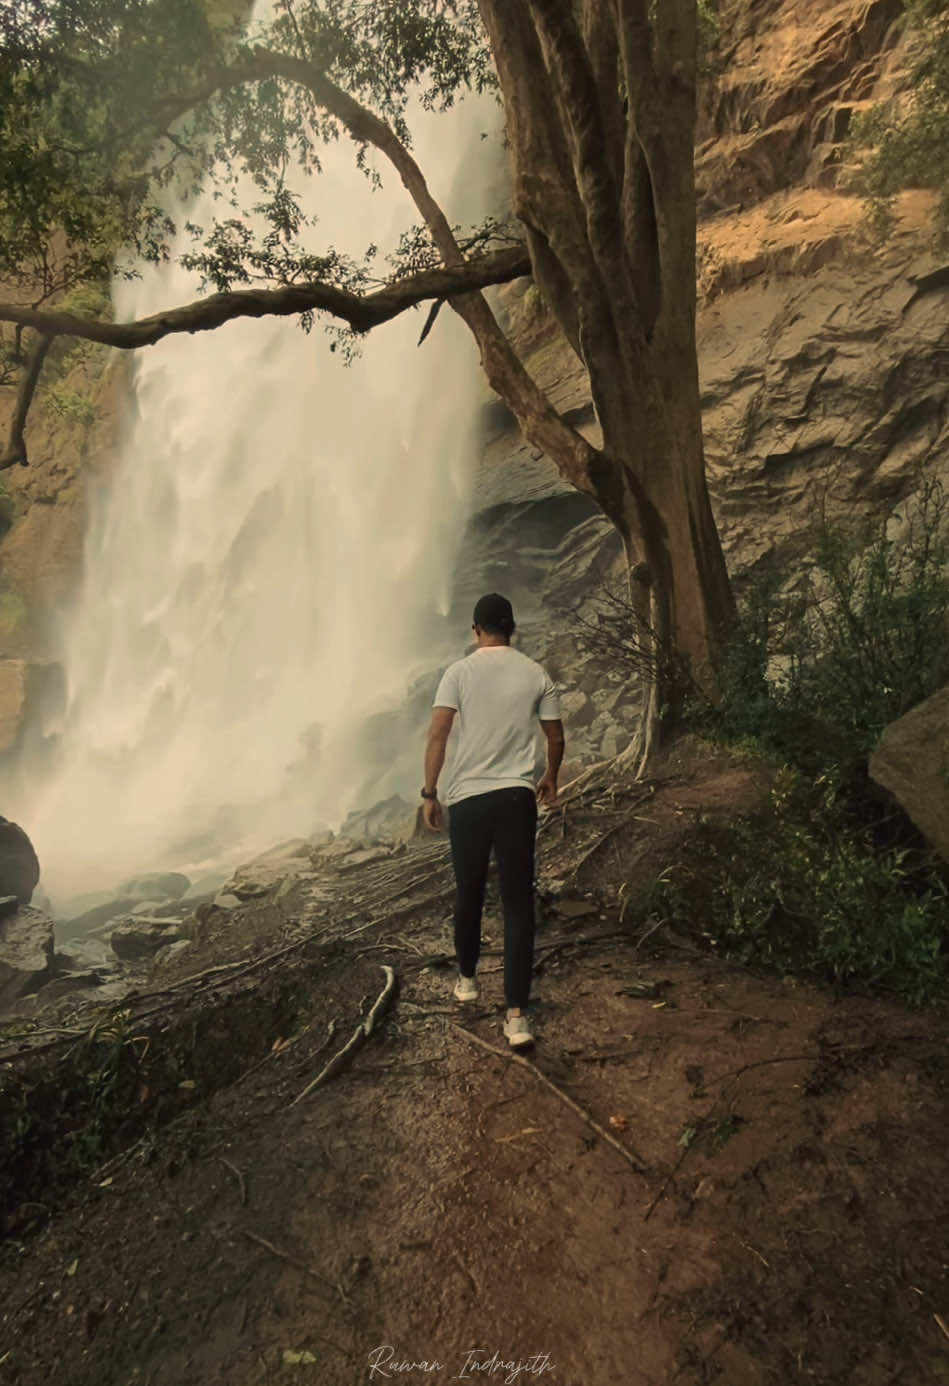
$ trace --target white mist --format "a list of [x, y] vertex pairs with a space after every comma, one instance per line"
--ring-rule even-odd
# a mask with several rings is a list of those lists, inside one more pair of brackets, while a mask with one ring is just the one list
[[[479, 371], [474, 343], [447, 309], [422, 348], [416, 348], [425, 308], [371, 333], [360, 360], [347, 367], [333, 354], [319, 322], [308, 337], [293, 320], [249, 320], [193, 337], [175, 336], [143, 352], [136, 362], [134, 420], [110, 485], [92, 504], [81, 595], [62, 626], [68, 702], [55, 775], [18, 815], [34, 839], [53, 904], [84, 891], [111, 887], [130, 873], [169, 867], [195, 871], [223, 857], [233, 860], [342, 816], [421, 773], [421, 746], [393, 746], [373, 765], [364, 733], [368, 718], [399, 705], [412, 679], [458, 650], [464, 634], [444, 629], [454, 558], [467, 516]], [[323, 173], [306, 187], [307, 210], [320, 214], [319, 240], [360, 253], [371, 240], [384, 247], [416, 219], [398, 180], [379, 164], [386, 186], [376, 193], [355, 169], [348, 140], [327, 151]], [[491, 151], [470, 102], [446, 116], [423, 117], [414, 131], [419, 159], [452, 221], [480, 214], [471, 193], [489, 184]], [[196, 296], [195, 278], [173, 263], [115, 288], [117, 318], [138, 317]], [[187, 209], [192, 220], [212, 219], [209, 204]], [[456, 198], [464, 158], [464, 206]]]

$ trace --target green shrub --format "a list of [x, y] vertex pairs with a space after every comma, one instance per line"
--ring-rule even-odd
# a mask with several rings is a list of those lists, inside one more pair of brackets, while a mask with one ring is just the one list
[[946, 983], [946, 888], [931, 858], [916, 848], [893, 847], [880, 851], [870, 829], [843, 809], [838, 784], [825, 776], [815, 782], [786, 766], [777, 772], [768, 808], [763, 813], [722, 826], [702, 825], [690, 841], [685, 861], [664, 872], [649, 901], [649, 914], [693, 930], [698, 919], [706, 942], [725, 957], [844, 984], [853, 982], [892, 989], [913, 1005], [931, 998]]
[[830, 523], [822, 514], [815, 522], [812, 563], [792, 597], [780, 596], [775, 576], [760, 579], [742, 598], [734, 637], [723, 664], [723, 705], [719, 708], [697, 706], [692, 719], [704, 730], [730, 741], [749, 742], [811, 772], [839, 765], [844, 773], [865, 759], [884, 727], [949, 680], [949, 499], [938, 481], [925, 481], [909, 504], [889, 521], [877, 515], [850, 526]]

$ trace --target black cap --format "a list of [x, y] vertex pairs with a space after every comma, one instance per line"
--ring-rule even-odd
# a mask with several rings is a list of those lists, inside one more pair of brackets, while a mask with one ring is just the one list
[[488, 633], [497, 634], [509, 637], [515, 628], [514, 614], [510, 601], [500, 594], [490, 593], [481, 597], [475, 605], [472, 623]]

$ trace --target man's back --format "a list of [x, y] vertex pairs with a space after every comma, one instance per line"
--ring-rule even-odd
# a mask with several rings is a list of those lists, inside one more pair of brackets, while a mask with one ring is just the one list
[[450, 805], [468, 797], [503, 788], [533, 787], [539, 719], [550, 720], [560, 717], [555, 686], [542, 666], [508, 645], [483, 646], [447, 668], [434, 699], [435, 706], [455, 709], [458, 715], [459, 733], [451, 766], [451, 787], [444, 801]]

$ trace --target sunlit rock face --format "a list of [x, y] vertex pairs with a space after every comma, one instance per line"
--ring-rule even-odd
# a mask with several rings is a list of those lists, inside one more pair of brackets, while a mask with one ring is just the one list
[[[353, 806], [376, 800], [420, 775], [417, 722], [379, 743], [371, 729], [395, 709], [418, 678], [454, 652], [457, 640], [447, 621], [454, 555], [467, 517], [479, 381], [475, 346], [455, 316], [446, 311], [421, 349], [415, 349], [423, 319], [414, 313], [373, 333], [350, 368], [331, 352], [319, 326], [308, 337], [291, 321], [233, 323], [213, 333], [168, 339], [136, 360], [133, 419], [116, 472], [91, 505], [81, 596], [62, 624], [62, 655], [69, 685], [54, 774], [29, 788], [27, 817], [44, 863], [44, 885], [56, 901], [149, 868], [198, 866], [227, 852], [238, 859], [283, 835], [342, 820]], [[323, 174], [302, 190], [322, 240], [360, 253], [371, 243], [389, 247], [414, 219], [401, 187], [374, 192], [345, 145], [328, 151]], [[497, 159], [480, 139], [485, 114], [461, 106], [448, 116], [419, 119], [415, 144], [433, 187], [460, 221], [479, 215], [480, 159]], [[196, 296], [195, 280], [173, 264], [115, 288], [117, 317], [141, 316]], [[211, 222], [212, 207], [188, 208], [191, 220]]]

